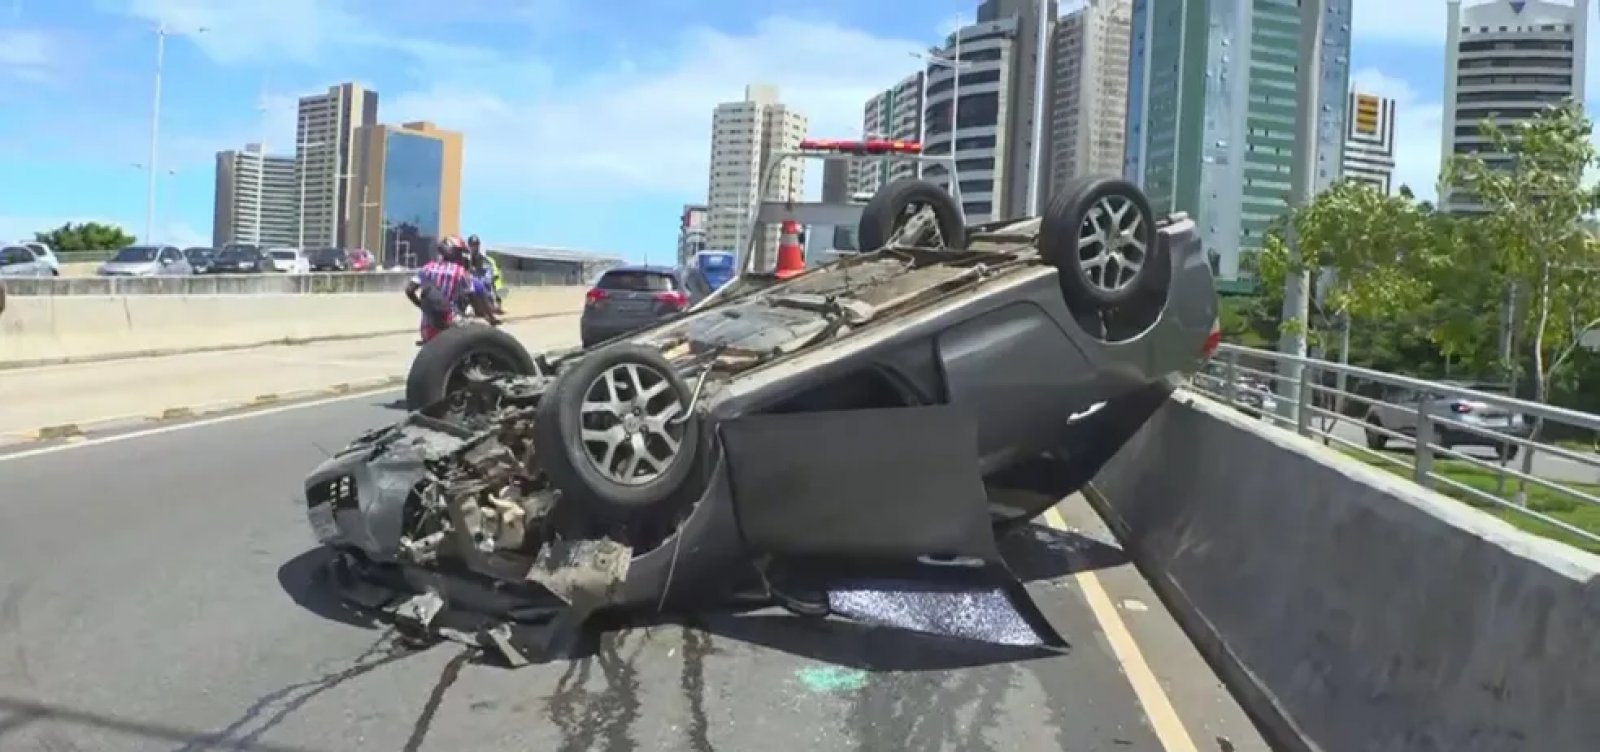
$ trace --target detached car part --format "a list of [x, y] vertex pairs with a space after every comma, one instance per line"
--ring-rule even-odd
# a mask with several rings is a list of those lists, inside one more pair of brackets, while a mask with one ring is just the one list
[[[829, 592], [857, 592], [862, 578], [1001, 592], [1046, 644], [1056, 640], [999, 554], [995, 531], [1033, 518], [1059, 499], [1009, 497], [996, 485], [1009, 469], [1050, 452], [1072, 489], [1088, 481], [1176, 387], [1201, 366], [1216, 344], [1217, 297], [1194, 224], [1181, 214], [1158, 222], [1138, 189], [1117, 178], [1074, 182], [1040, 218], [963, 227], [956, 204], [931, 184], [903, 180], [884, 187], [862, 215], [862, 237], [886, 237], [886, 246], [784, 279], [743, 274], [709, 302], [673, 319], [592, 349], [533, 357], [502, 332], [480, 326], [449, 330], [420, 349], [407, 386], [413, 412], [397, 425], [371, 432], [319, 467], [306, 482], [308, 513], [319, 542], [338, 551], [352, 600], [371, 603], [383, 591], [426, 627], [445, 614], [476, 614], [481, 644], [508, 645], [505, 629], [543, 623], [574, 627], [598, 611], [653, 611], [724, 603], [743, 588], [804, 615], [828, 614]], [[514, 664], [554, 643], [521, 640]]]

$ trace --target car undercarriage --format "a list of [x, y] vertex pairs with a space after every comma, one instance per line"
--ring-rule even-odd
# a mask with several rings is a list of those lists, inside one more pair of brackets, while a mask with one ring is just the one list
[[[748, 272], [678, 318], [588, 349], [532, 355], [499, 330], [481, 326], [448, 330], [419, 351], [407, 392], [414, 411], [398, 424], [367, 433], [313, 472], [306, 482], [308, 516], [319, 541], [336, 552], [332, 580], [347, 598], [431, 636], [491, 647], [512, 666], [560, 656], [606, 616], [635, 616], [714, 607], [779, 605], [803, 617], [851, 612], [851, 603], [896, 601], [901, 625], [996, 641], [1050, 646], [1062, 642], [1008, 571], [995, 532], [1025, 523], [1044, 509], [1002, 510], [991, 480], [1027, 459], [1054, 453], [1081, 486], [1214, 347], [1217, 298], [1192, 222], [1180, 216], [1157, 222], [1136, 188], [1103, 178], [1068, 189], [1044, 217], [952, 230], [950, 203], [922, 187], [891, 184], [892, 205], [868, 206], [868, 218], [901, 217], [883, 246], [786, 279]], [[996, 613], [987, 632], [964, 630], [962, 612]]]

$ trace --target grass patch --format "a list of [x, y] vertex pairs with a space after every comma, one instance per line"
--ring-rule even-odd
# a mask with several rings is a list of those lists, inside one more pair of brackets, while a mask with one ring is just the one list
[[[1600, 542], [1589, 540], [1504, 506], [1489, 503], [1463, 490], [1444, 483], [1435, 483], [1435, 490], [1503, 520], [1527, 532], [1564, 543], [1600, 555]], [[1600, 536], [1600, 504], [1592, 504], [1530, 482], [1527, 486], [1528, 508]], [[1497, 495], [1498, 477], [1496, 473], [1459, 460], [1436, 460], [1433, 467], [1436, 474], [1488, 494]], [[1402, 459], [1408, 464], [1401, 465], [1349, 447], [1341, 447], [1345, 454], [1366, 464], [1386, 470], [1410, 480], [1411, 472], [1409, 455]], [[1600, 496], [1600, 484], [1562, 482], [1563, 485], [1593, 496]], [[1507, 494], [1516, 488], [1517, 478], [1507, 478]], [[1402, 457], [1389, 454], [1394, 460]]]

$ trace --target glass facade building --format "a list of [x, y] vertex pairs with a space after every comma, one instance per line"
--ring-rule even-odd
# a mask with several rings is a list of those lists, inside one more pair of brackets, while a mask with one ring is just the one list
[[393, 131], [387, 137], [384, 149], [382, 224], [384, 229], [383, 248], [386, 265], [391, 257], [404, 266], [417, 266], [431, 259], [434, 246], [441, 234], [440, 221], [444, 158], [444, 143], [437, 138]]
[[[1181, 3], [1135, 0], [1130, 71], [1130, 128], [1124, 171], [1148, 193], [1157, 212], [1185, 211], [1195, 219], [1215, 268], [1223, 280], [1240, 278], [1243, 256], [1261, 248], [1265, 233], [1286, 210], [1291, 168], [1295, 160], [1296, 96], [1300, 41], [1300, 13], [1298, 0], [1191, 0]], [[1317, 107], [1317, 188], [1331, 185], [1340, 175], [1349, 73], [1351, 0], [1326, 0], [1323, 47], [1318, 53], [1322, 86]]]

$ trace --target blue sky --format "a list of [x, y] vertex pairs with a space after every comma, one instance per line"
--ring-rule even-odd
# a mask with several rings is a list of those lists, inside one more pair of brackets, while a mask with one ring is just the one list
[[[467, 134], [462, 222], [491, 242], [554, 245], [640, 257], [671, 252], [681, 204], [704, 200], [711, 110], [715, 103], [739, 98], [747, 81], [775, 82], [785, 100], [809, 114], [813, 136], [855, 135], [864, 99], [915, 69], [909, 51], [934, 43], [975, 0], [343, 0], [0, 0], [0, 174], [26, 177], [0, 186], [0, 236], [22, 235], [70, 220], [110, 220], [142, 234], [150, 116], [156, 22], [170, 25], [162, 116], [157, 234], [179, 244], [209, 239], [215, 151], [257, 140], [276, 147], [293, 142], [294, 98], [349, 79], [377, 88], [384, 122], [425, 119]], [[1399, 99], [1400, 179], [1429, 194], [1438, 163], [1444, 0], [1355, 0], [1354, 84]]]

